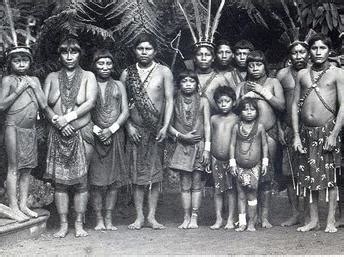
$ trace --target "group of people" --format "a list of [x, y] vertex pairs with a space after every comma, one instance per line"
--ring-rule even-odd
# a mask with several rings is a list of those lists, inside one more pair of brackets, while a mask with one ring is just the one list
[[[79, 64], [83, 49], [74, 37], [66, 37], [57, 49], [62, 68], [48, 75], [42, 88], [38, 79], [27, 74], [33, 60], [31, 50], [27, 47], [18, 46], [9, 50], [7, 56], [9, 74], [3, 77], [0, 92], [0, 110], [6, 112], [5, 143], [8, 160], [7, 191], [13, 218], [20, 222], [39, 215], [27, 206], [30, 170], [37, 166], [37, 145], [36, 120], [40, 109], [49, 123], [48, 147], [45, 176], [53, 182], [55, 189], [55, 202], [60, 221], [60, 228], [54, 236], [65, 237], [68, 232], [68, 218], [70, 189], [74, 191], [75, 233], [77, 237], [88, 236], [82, 225], [89, 197], [96, 216], [96, 230], [117, 230], [112, 221], [112, 214], [116, 204], [118, 188], [133, 184], [133, 196], [137, 217], [128, 229], [141, 229], [145, 224], [154, 229], [166, 228], [156, 220], [156, 208], [162, 184], [165, 139], [169, 136], [175, 140], [175, 147], [169, 161], [169, 168], [180, 175], [181, 203], [185, 217], [179, 228], [190, 229], [198, 227], [198, 212], [201, 205], [204, 174], [211, 173], [214, 181], [216, 222], [211, 229], [219, 228], [254, 231], [258, 222], [264, 228], [270, 228], [269, 215], [272, 184], [278, 173], [279, 163], [283, 160], [283, 169], [293, 216], [281, 225], [289, 226], [302, 222], [298, 196], [306, 197], [304, 224], [298, 231], [308, 231], [319, 227], [318, 206], [319, 192], [325, 190], [329, 205], [326, 232], [336, 232], [335, 214], [341, 163], [340, 132], [343, 123], [344, 71], [330, 64], [328, 58], [331, 47], [331, 41], [321, 34], [314, 35], [309, 42], [295, 40], [288, 48], [291, 65], [279, 71], [276, 78], [269, 77], [264, 53], [245, 40], [238, 41], [232, 48], [227, 41], [219, 41], [216, 46], [210, 42], [198, 42], [194, 47], [193, 57], [194, 69], [185, 69], [174, 78], [169, 68], [155, 61], [157, 46], [155, 39], [146, 33], [138, 36], [133, 47], [137, 62], [125, 69], [119, 80], [113, 80], [114, 57], [108, 49], [99, 49], [93, 54], [92, 72], [83, 70]], [[226, 200], [228, 204], [228, 217], [225, 225], [222, 211]], [[148, 195], [148, 215], [144, 215], [144, 195]], [[277, 153], [282, 144], [283, 158]], [[17, 183], [20, 189], [19, 202], [17, 198]]]

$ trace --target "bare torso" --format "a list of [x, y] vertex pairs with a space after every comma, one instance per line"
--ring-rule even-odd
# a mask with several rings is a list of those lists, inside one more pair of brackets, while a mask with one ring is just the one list
[[238, 118], [235, 114], [231, 113], [227, 115], [214, 115], [211, 117], [212, 135], [211, 140], [212, 138], [212, 146], [211, 153], [216, 159], [220, 160], [225, 161], [229, 160], [229, 156], [230, 142], [231, 137], [232, 129], [238, 120]]

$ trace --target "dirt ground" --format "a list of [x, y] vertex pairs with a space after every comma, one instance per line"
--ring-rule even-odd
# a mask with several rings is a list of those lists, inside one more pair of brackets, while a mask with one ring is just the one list
[[199, 218], [200, 228], [195, 230], [181, 230], [176, 228], [182, 220], [182, 212], [178, 194], [169, 193], [161, 195], [158, 208], [158, 220], [166, 224], [167, 229], [162, 231], [154, 231], [149, 228], [144, 228], [139, 231], [129, 231], [126, 226], [135, 219], [135, 214], [133, 206], [122, 205], [114, 215], [115, 223], [118, 227], [118, 231], [108, 232], [97, 232], [91, 229], [94, 225], [93, 214], [88, 214], [86, 218], [88, 231], [90, 235], [86, 238], [75, 238], [73, 228], [65, 239], [53, 239], [52, 234], [57, 228], [56, 212], [52, 209], [52, 216], [49, 221], [47, 231], [39, 239], [22, 241], [14, 245], [0, 245], [0, 256], [94, 256], [125, 255], [132, 254], [137, 255], [168, 254], [172, 255], [181, 254], [260, 254], [322, 254], [341, 254], [344, 250], [343, 240], [344, 236], [344, 229], [340, 229], [337, 234], [328, 234], [323, 232], [325, 219], [325, 205], [321, 209], [321, 230], [307, 233], [296, 232], [296, 227], [284, 228], [277, 225], [290, 215], [290, 210], [286, 196], [274, 195], [271, 221], [275, 226], [271, 229], [259, 229], [256, 233], [219, 230], [213, 231], [209, 229], [215, 218], [212, 199], [210, 195], [205, 196]]

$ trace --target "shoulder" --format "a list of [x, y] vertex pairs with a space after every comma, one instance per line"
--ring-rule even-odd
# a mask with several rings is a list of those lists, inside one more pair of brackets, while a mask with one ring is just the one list
[[286, 68], [283, 68], [277, 72], [276, 77], [278, 80], [282, 80], [288, 73], [290, 69], [289, 67], [284, 67]]
[[160, 71], [165, 75], [171, 75], [172, 73], [169, 67], [166, 66], [158, 63], [157, 65], [159, 70]]
[[265, 133], [265, 128], [263, 124], [262, 123], [258, 123], [258, 132], [260, 132], [264, 131]]
[[268, 77], [266, 82], [274, 84], [278, 83], [279, 84], [280, 84], [279, 80], [276, 78]]
[[83, 71], [86, 77], [87, 75], [87, 78], [92, 78], [93, 79], [94, 78], [95, 80], [95, 76], [93, 72], [84, 70]]
[[58, 72], [51, 72], [51, 74], [50, 72], [46, 78], [46, 80], [48, 80], [57, 79], [58, 77]]
[[3, 85], [7, 85], [16, 81], [15, 77], [11, 75], [6, 75], [8, 76], [4, 76], [2, 79], [2, 81]]
[[302, 69], [298, 72], [298, 76], [303, 76], [309, 73], [309, 71], [308, 67], [303, 69]]
[[332, 72], [333, 73], [337, 75], [338, 76], [343, 76], [344, 72], [344, 70], [341, 68], [340, 68], [333, 66], [331, 70]]

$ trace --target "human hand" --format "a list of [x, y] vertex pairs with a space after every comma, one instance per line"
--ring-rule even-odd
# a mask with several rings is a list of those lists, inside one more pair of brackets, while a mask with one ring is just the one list
[[103, 143], [108, 140], [111, 136], [112, 134], [110, 130], [111, 129], [106, 128], [104, 129], [102, 129], [99, 133], [98, 135], [100, 139]]
[[294, 136], [293, 146], [294, 150], [294, 151], [298, 152], [302, 154], [305, 154], [306, 152], [303, 147], [299, 135], [298, 135]]
[[204, 166], [207, 166], [210, 162], [210, 152], [205, 150], [204, 149], [202, 156], [201, 164]]
[[230, 168], [230, 172], [233, 176], [237, 176], [238, 175], [237, 172], [237, 167], [235, 166], [231, 166]]
[[40, 86], [40, 84], [36, 82], [38, 81], [32, 78], [33, 77], [25, 76], [24, 79], [25, 80], [28, 82], [28, 86], [32, 88], [34, 90], [41, 89]]
[[28, 86], [29, 88], [29, 84], [25, 78], [25, 77], [21, 78], [18, 78], [18, 82], [16, 87], [14, 91], [17, 95], [20, 95]]
[[210, 162], [205, 168], [206, 173], [211, 174], [209, 173], [213, 173], [212, 172], [210, 164]]
[[127, 127], [127, 131], [129, 138], [133, 143], [138, 144], [139, 144], [141, 140], [141, 136], [138, 131], [133, 125], [129, 124], [127, 124], [126, 129]]
[[162, 142], [166, 137], [167, 133], [167, 127], [162, 127], [164, 128], [161, 128], [157, 135], [156, 139], [158, 142]]
[[261, 85], [255, 82], [249, 81], [247, 81], [246, 85], [248, 89], [248, 90], [258, 93], [260, 93], [263, 88]]
[[69, 124], [66, 125], [66, 126], [62, 128], [61, 132], [63, 136], [68, 137], [69, 137], [74, 134], [74, 127]]
[[190, 144], [195, 144], [199, 142], [199, 141], [203, 138], [199, 135], [194, 134], [198, 131], [194, 130], [185, 134], [183, 134], [181, 133], [179, 137], [184, 141]]
[[242, 99], [249, 98], [255, 98], [259, 97], [257, 94], [252, 91], [249, 92], [242, 96]]
[[262, 165], [261, 174], [263, 176], [265, 176], [267, 173], [268, 165]]
[[326, 151], [333, 151], [333, 150], [336, 146], [336, 136], [334, 136], [331, 132], [330, 136], [328, 136], [325, 142], [323, 149]]
[[110, 145], [112, 141], [112, 139], [110, 136], [106, 141], [102, 142], [104, 145]]
[[65, 117], [66, 116], [59, 116], [56, 120], [55, 125], [56, 123], [56, 125], [60, 130], [65, 127], [68, 123]]

